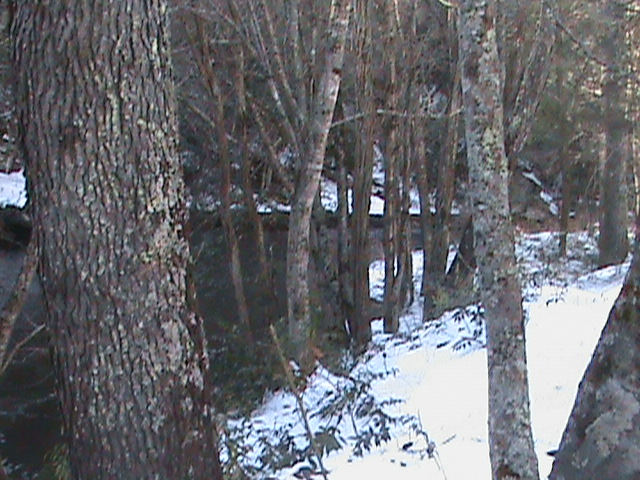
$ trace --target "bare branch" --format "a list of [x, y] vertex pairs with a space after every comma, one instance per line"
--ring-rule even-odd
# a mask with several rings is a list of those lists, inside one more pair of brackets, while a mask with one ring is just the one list
[[24, 305], [30, 283], [36, 270], [37, 262], [37, 251], [36, 240], [32, 239], [27, 248], [22, 269], [20, 274], [17, 279], [14, 289], [11, 295], [0, 312], [0, 365], [2, 365], [2, 369], [0, 369], [0, 376], [6, 367], [14, 352], [7, 356], [8, 345], [15, 325], [16, 320]]
[[[447, 114], [438, 115], [440, 114], [420, 113], [414, 113], [383, 109], [377, 109], [373, 114], [377, 116], [392, 116], [411, 119], [438, 119], [448, 117], [454, 117], [463, 113], [463, 109], [457, 109]], [[332, 123], [330, 128], [333, 129], [348, 123], [362, 119], [371, 114], [360, 112]]]

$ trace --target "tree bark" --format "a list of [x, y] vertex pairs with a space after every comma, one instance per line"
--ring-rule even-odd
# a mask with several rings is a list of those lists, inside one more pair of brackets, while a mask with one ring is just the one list
[[603, 51], [610, 64], [605, 75], [603, 90], [605, 126], [605, 138], [604, 159], [601, 170], [600, 195], [600, 231], [598, 239], [599, 253], [599, 265], [604, 266], [622, 262], [626, 257], [629, 250], [628, 231], [628, 211], [626, 197], [626, 164], [629, 151], [628, 144], [629, 125], [626, 119], [626, 79], [620, 59], [625, 57], [625, 6], [610, 2], [605, 2], [603, 13], [610, 27], [603, 41]]
[[498, 55], [496, 37], [496, 2], [489, 0], [463, 0], [459, 16], [459, 48], [468, 161], [472, 200], [476, 255], [481, 279], [481, 296], [487, 318], [487, 349], [489, 380], [489, 441], [493, 479], [539, 479], [538, 468], [531, 434], [522, 302], [514, 251], [514, 235], [510, 215], [508, 196], [508, 166], [505, 148], [502, 99], [504, 76], [504, 68]]
[[372, 76], [372, 11], [374, 7], [369, 0], [358, 0], [356, 4], [358, 14], [355, 22], [357, 41], [358, 62], [356, 75], [359, 94], [356, 98], [357, 111], [366, 112], [358, 126], [359, 135], [356, 135], [356, 162], [354, 176], [353, 199], [353, 209], [351, 227], [351, 256], [353, 264], [353, 288], [354, 306], [349, 325], [351, 335], [357, 346], [366, 345], [371, 338], [371, 330], [369, 320], [370, 289], [369, 284], [369, 265], [370, 261], [369, 240], [369, 215], [372, 184], [375, 124], [376, 120]]
[[183, 233], [185, 210], [180, 166], [176, 150], [176, 130], [166, 16], [167, 5], [161, 0], [117, 2], [98, 0], [16, 2], [13, 28], [15, 64], [19, 77], [21, 139], [33, 185], [33, 199], [42, 278], [45, 293], [65, 436], [69, 442], [70, 464], [74, 479], [149, 478], [222, 479], [210, 393], [209, 367], [201, 321], [186, 306], [186, 268], [189, 251]]
[[[385, 262], [384, 297], [384, 333], [396, 333], [399, 327], [399, 318], [404, 299], [400, 298], [400, 288], [405, 267], [401, 260], [403, 252], [400, 251], [401, 243], [401, 179], [402, 165], [400, 138], [400, 117], [395, 115], [388, 118], [385, 130], [386, 144], [384, 155], [385, 174], [384, 193], [385, 197], [384, 208], [384, 237], [383, 242]], [[386, 60], [389, 66], [389, 78], [387, 108], [391, 111], [396, 112], [400, 110], [401, 88], [398, 62], [397, 57], [401, 55], [402, 51], [399, 40], [399, 27], [395, 1], [385, 1], [385, 13], [387, 29], [385, 44]]]
[[[560, 235], [559, 248], [561, 257], [566, 257], [567, 253], [567, 238], [569, 231], [569, 221], [571, 198], [571, 184], [569, 177], [571, 159], [570, 144], [571, 127], [568, 113], [563, 112], [558, 120], [559, 126], [560, 142], [561, 142], [558, 156], [561, 163], [561, 193], [562, 199], [560, 215]], [[561, 104], [568, 107], [569, 103], [569, 99], [568, 90], [565, 86], [566, 81], [565, 68], [562, 64], [556, 67], [556, 85]]]
[[10, 31], [12, 11], [12, 2], [1, 2], [0, 7], [0, 110], [2, 114], [0, 118], [0, 172], [7, 172], [17, 171], [24, 167], [24, 162], [19, 149], [16, 144], [17, 129], [16, 104], [16, 97], [14, 89], [15, 78], [11, 63], [12, 61]]
[[640, 478], [640, 388], [638, 367], [640, 363], [640, 315], [637, 307], [640, 297], [640, 222], [636, 219], [636, 238], [632, 263], [621, 292], [612, 309], [588, 367], [580, 384], [575, 402], [550, 474], [549, 480], [630, 480]]
[[310, 226], [312, 210], [319, 185], [324, 161], [327, 142], [341, 80], [345, 45], [350, 16], [351, 0], [332, 0], [330, 19], [326, 41], [326, 59], [315, 97], [311, 119], [309, 123], [309, 139], [301, 155], [298, 175], [290, 217], [287, 247], [287, 289], [289, 334], [293, 344], [296, 358], [304, 362], [309, 353], [308, 346], [311, 327], [311, 320], [309, 302], [309, 281], [308, 274], [310, 251]]

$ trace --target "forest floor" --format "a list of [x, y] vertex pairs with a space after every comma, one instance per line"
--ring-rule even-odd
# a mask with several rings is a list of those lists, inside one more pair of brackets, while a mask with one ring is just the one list
[[[395, 335], [383, 334], [381, 319], [373, 322], [373, 339], [364, 355], [357, 358], [345, 356], [343, 363], [344, 373], [337, 375], [318, 365], [301, 392], [310, 426], [315, 435], [316, 449], [323, 452], [323, 464], [330, 480], [366, 478], [482, 480], [491, 478], [487, 434], [487, 377], [483, 311], [477, 304], [447, 312], [437, 320], [423, 324], [421, 318], [422, 299], [417, 298], [402, 317], [400, 332]], [[597, 250], [593, 236], [586, 231], [569, 234], [567, 258], [559, 258], [557, 233], [520, 234], [516, 250], [522, 273], [533, 433], [542, 479], [547, 478], [553, 459], [546, 453], [557, 448], [574, 400], [578, 385], [612, 305], [620, 290], [628, 264], [598, 270], [594, 268]], [[255, 479], [322, 478], [321, 469], [309, 443], [294, 396], [285, 390], [269, 394], [252, 416], [228, 421], [224, 458], [236, 469]], [[372, 296], [379, 292], [383, 279], [382, 262], [373, 262], [370, 271]], [[414, 283], [419, 286], [422, 273], [421, 252], [414, 252]]]

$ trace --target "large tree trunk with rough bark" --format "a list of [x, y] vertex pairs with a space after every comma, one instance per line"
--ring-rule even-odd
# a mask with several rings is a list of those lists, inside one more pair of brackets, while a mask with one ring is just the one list
[[326, 58], [316, 94], [308, 126], [309, 137], [303, 150], [300, 154], [298, 175], [289, 222], [287, 253], [287, 289], [289, 334], [298, 360], [303, 360], [309, 353], [308, 345], [311, 328], [311, 321], [309, 301], [309, 284], [310, 232], [311, 217], [314, 201], [318, 190], [324, 161], [327, 142], [341, 80], [345, 45], [350, 16], [351, 0], [332, 0], [330, 19], [326, 37]]
[[640, 224], [637, 220], [634, 257], [621, 292], [610, 313], [607, 322], [579, 387], [576, 399], [549, 477], [552, 480], [634, 480], [640, 478], [640, 351], [640, 314], [638, 307], [640, 295]]
[[210, 405], [209, 369], [201, 321], [187, 308], [186, 265], [189, 251], [183, 233], [184, 214], [183, 186], [175, 142], [176, 132], [165, 2], [161, 0], [117, 2], [97, 0], [17, 2], [13, 28], [23, 146], [32, 183], [37, 239], [41, 253], [40, 271], [44, 285], [64, 429], [69, 444], [71, 470], [75, 479], [151, 478], [174, 479], [221, 479], [212, 409]]
[[514, 251], [514, 234], [510, 216], [508, 196], [508, 171], [503, 123], [502, 93], [504, 69], [498, 54], [496, 42], [496, 1], [464, 0], [461, 4], [459, 19], [460, 40], [459, 47], [467, 148], [475, 238], [475, 251], [481, 278], [481, 298], [485, 309], [487, 322], [487, 349], [489, 380], [489, 428], [491, 465], [494, 480], [521, 479], [534, 480], [539, 478], [531, 431], [521, 291], [519, 283]]

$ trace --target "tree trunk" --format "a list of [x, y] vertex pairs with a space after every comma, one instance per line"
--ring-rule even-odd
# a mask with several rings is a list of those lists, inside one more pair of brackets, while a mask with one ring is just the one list
[[[431, 252], [433, 225], [433, 215], [431, 211], [429, 180], [429, 161], [426, 134], [427, 128], [424, 120], [419, 119], [416, 123], [416, 155], [417, 161], [414, 167], [416, 174], [421, 214], [420, 215], [420, 227], [422, 239], [422, 246], [423, 252]], [[423, 321], [431, 320], [428, 312], [433, 311], [434, 303], [434, 294], [435, 290], [432, 285], [432, 280], [429, 274], [430, 261], [429, 254], [423, 254], [423, 274], [421, 283], [420, 294], [424, 296], [423, 313]]]
[[345, 45], [350, 15], [351, 0], [332, 0], [331, 15], [325, 44], [327, 49], [325, 63], [314, 102], [312, 116], [309, 126], [309, 138], [307, 146], [300, 156], [300, 164], [290, 216], [287, 249], [287, 282], [288, 322], [289, 332], [297, 359], [303, 361], [309, 354], [308, 346], [311, 324], [309, 301], [309, 281], [308, 274], [310, 250], [310, 225], [313, 206], [320, 182], [328, 136], [341, 80]]
[[446, 275], [445, 281], [448, 288], [458, 290], [463, 290], [471, 292], [473, 289], [472, 281], [476, 270], [476, 261], [474, 251], [473, 218], [470, 216], [464, 225], [460, 242], [459, 242], [456, 254]]
[[[384, 155], [385, 174], [384, 193], [385, 197], [384, 210], [384, 237], [383, 242], [385, 262], [384, 301], [384, 333], [396, 333], [399, 326], [399, 317], [403, 299], [399, 298], [401, 279], [399, 274], [404, 273], [404, 266], [401, 262], [400, 242], [401, 230], [401, 191], [400, 178], [402, 170], [401, 165], [402, 161], [399, 137], [400, 118], [394, 115], [388, 118], [385, 130], [386, 144]], [[389, 66], [389, 78], [387, 108], [391, 111], [397, 112], [400, 108], [401, 87], [396, 58], [402, 51], [399, 44], [399, 28], [394, 1], [385, 1], [387, 31], [385, 49]]]
[[502, 99], [504, 68], [499, 59], [496, 42], [496, 1], [474, 0], [463, 0], [459, 16], [459, 57], [461, 62], [463, 102], [465, 113], [465, 129], [473, 211], [476, 256], [480, 271], [482, 298], [487, 320], [487, 349], [489, 380], [489, 441], [493, 479], [538, 479], [537, 458], [534, 451], [531, 432], [521, 292], [515, 260], [513, 228], [511, 222], [508, 197], [508, 166], [505, 152]]
[[11, 2], [1, 2], [0, 7], [0, 110], [2, 114], [0, 118], [0, 172], [10, 172], [19, 170], [24, 167], [24, 162], [21, 156], [22, 152], [17, 148], [16, 139], [18, 128], [16, 114], [16, 96], [14, 90], [14, 73], [11, 63], [12, 59], [10, 35], [10, 26], [13, 6]]
[[337, 192], [338, 200], [338, 280], [339, 289], [340, 321], [343, 326], [353, 315], [353, 278], [350, 259], [351, 245], [349, 223], [349, 190], [347, 172], [345, 164], [344, 151], [339, 154], [338, 176], [339, 175]]
[[[571, 153], [569, 148], [570, 144], [571, 127], [568, 113], [562, 112], [558, 118], [559, 128], [560, 145], [558, 155], [561, 165], [561, 195], [562, 199], [559, 224], [560, 234], [559, 248], [561, 257], [566, 257], [567, 251], [567, 238], [569, 230], [569, 220], [571, 197], [570, 183], [569, 178]], [[561, 105], [569, 106], [569, 93], [566, 87], [566, 67], [563, 65], [556, 65], [556, 87]]]
[[640, 359], [640, 313], [637, 307], [640, 297], [640, 223], [637, 219], [633, 260], [621, 292], [612, 309], [588, 367], [580, 384], [575, 402], [550, 474], [550, 480], [631, 480], [640, 478], [640, 386], [638, 382]]
[[598, 238], [599, 254], [599, 265], [604, 266], [623, 262], [629, 250], [626, 190], [626, 163], [628, 155], [628, 135], [629, 129], [625, 114], [626, 82], [620, 59], [624, 57], [624, 36], [625, 6], [605, 1], [604, 12], [605, 18], [610, 20], [610, 28], [603, 42], [605, 55], [612, 65], [605, 74], [605, 79], [603, 88], [605, 125], [605, 156], [601, 170], [600, 197], [600, 233]]
[[225, 116], [224, 99], [215, 79], [215, 97], [217, 101], [216, 110], [216, 120], [218, 139], [218, 159], [220, 163], [222, 172], [221, 185], [221, 218], [229, 250], [229, 262], [231, 278], [234, 290], [239, 322], [248, 340], [248, 345], [254, 345], [254, 341], [247, 300], [244, 287], [239, 242], [232, 216], [232, 208], [231, 191], [232, 187], [231, 176], [231, 166], [224, 122]]
[[373, 6], [369, 0], [358, 0], [356, 4], [358, 13], [356, 20], [357, 49], [359, 61], [357, 67], [357, 82], [359, 94], [356, 99], [357, 110], [366, 113], [358, 125], [359, 135], [356, 135], [356, 162], [354, 176], [352, 221], [351, 226], [351, 254], [353, 265], [353, 290], [354, 306], [349, 325], [351, 335], [357, 346], [366, 345], [371, 338], [368, 307], [370, 302], [369, 273], [370, 254], [369, 249], [369, 216], [372, 182], [375, 124], [376, 120], [373, 93], [372, 70], [372, 25], [371, 21]]
[[222, 479], [210, 397], [210, 374], [201, 321], [186, 306], [186, 266], [189, 252], [183, 233], [185, 210], [179, 160], [176, 151], [176, 132], [166, 16], [167, 5], [161, 0], [119, 2], [83, 1], [17, 2], [14, 18], [15, 66], [20, 75], [19, 86], [21, 137], [32, 181], [37, 239], [41, 253], [40, 268], [47, 304], [64, 430], [69, 446], [72, 475], [78, 479], [149, 478]]
[[249, 145], [249, 116], [244, 78], [245, 72], [244, 51], [241, 45], [236, 51], [237, 67], [235, 74], [235, 85], [240, 113], [242, 176], [243, 197], [255, 238], [255, 242], [260, 263], [260, 283], [263, 287], [264, 295], [267, 299], [262, 326], [267, 327], [275, 320], [278, 301], [275, 291], [273, 276], [268, 258], [263, 224], [254, 199], [254, 191], [251, 181], [251, 161]]

